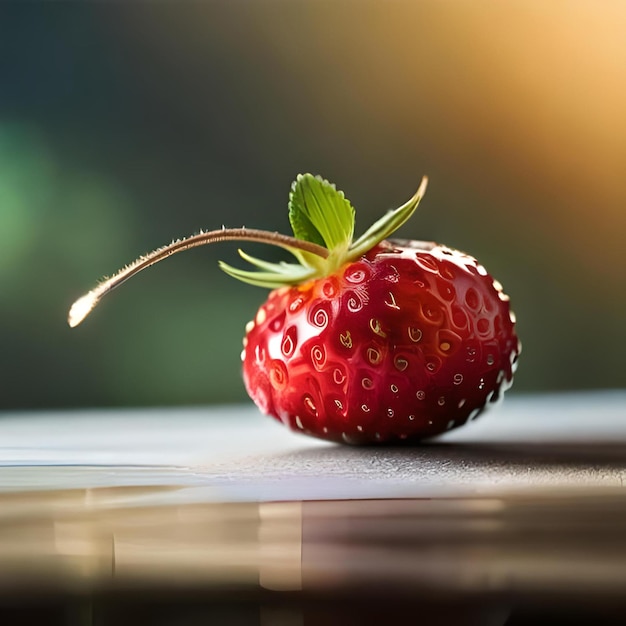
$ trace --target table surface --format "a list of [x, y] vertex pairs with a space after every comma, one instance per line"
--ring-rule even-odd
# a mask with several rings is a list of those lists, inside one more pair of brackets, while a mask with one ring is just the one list
[[626, 391], [512, 396], [470, 424], [418, 446], [352, 447], [328, 443], [292, 432], [250, 406], [73, 411], [0, 414], [0, 491], [13, 491], [126, 486], [180, 486], [177, 497], [197, 498], [203, 501], [258, 501], [360, 498], [425, 497], [472, 495], [523, 489], [622, 487], [626, 476]]
[[496, 593], [555, 594], [579, 597], [581, 590], [626, 599], [626, 390], [605, 392], [511, 396], [475, 422], [420, 446], [352, 447], [330, 444], [290, 432], [249, 406], [75, 411], [0, 414], [0, 593], [35, 585], [69, 590], [131, 584], [198, 585], [209, 588], [301, 590], [350, 589], [406, 589], [409, 596], [438, 593], [492, 594]]

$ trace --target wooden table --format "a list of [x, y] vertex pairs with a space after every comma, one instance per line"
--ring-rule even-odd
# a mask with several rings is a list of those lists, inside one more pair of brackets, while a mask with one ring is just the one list
[[62, 615], [65, 623], [176, 623], [184, 615], [185, 623], [282, 624], [415, 623], [417, 615], [443, 623], [525, 624], [549, 614], [551, 621], [602, 615], [611, 624], [626, 619], [626, 391], [512, 397], [476, 422], [422, 446], [354, 448], [330, 444], [291, 433], [250, 407], [175, 408], [0, 414], [0, 624], [26, 613], [42, 622]]

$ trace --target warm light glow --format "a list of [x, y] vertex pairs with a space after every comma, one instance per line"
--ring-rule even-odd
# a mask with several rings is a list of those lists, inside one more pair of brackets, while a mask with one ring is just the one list
[[95, 307], [99, 300], [99, 296], [95, 291], [91, 291], [86, 294], [74, 302], [70, 309], [68, 316], [68, 323], [71, 328], [78, 326], [89, 314]]

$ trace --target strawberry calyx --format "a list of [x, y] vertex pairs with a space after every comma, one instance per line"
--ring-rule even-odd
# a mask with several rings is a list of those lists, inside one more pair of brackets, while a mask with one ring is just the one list
[[354, 240], [355, 216], [354, 209], [343, 193], [325, 179], [311, 174], [300, 174], [292, 185], [289, 201], [289, 219], [296, 239], [320, 246], [328, 251], [326, 256], [296, 247], [287, 248], [297, 259], [298, 263], [270, 263], [251, 256], [239, 249], [240, 256], [258, 270], [252, 271], [235, 268], [223, 262], [219, 263], [222, 270], [233, 277], [247, 283], [271, 289], [298, 284], [331, 275], [344, 265], [361, 257], [400, 228], [413, 214], [425, 192], [428, 179], [424, 177], [416, 193], [402, 206], [385, 214], [359, 237]]
[[252, 271], [239, 269], [220, 261], [220, 268], [231, 276], [247, 283], [271, 289], [297, 285], [333, 274], [345, 264], [356, 260], [387, 238], [410, 218], [425, 193], [427, 178], [423, 177], [417, 192], [402, 206], [385, 214], [359, 237], [354, 240], [355, 211], [343, 193], [325, 179], [311, 174], [300, 174], [292, 185], [289, 201], [289, 219], [294, 233], [293, 237], [274, 232], [246, 228], [222, 229], [199, 233], [173, 242], [139, 258], [99, 284], [73, 304], [68, 315], [68, 323], [72, 328], [81, 323], [105, 295], [139, 272], [176, 253], [211, 243], [229, 240], [254, 241], [284, 248], [296, 258], [296, 263], [264, 261], [239, 250], [240, 257], [257, 269]]

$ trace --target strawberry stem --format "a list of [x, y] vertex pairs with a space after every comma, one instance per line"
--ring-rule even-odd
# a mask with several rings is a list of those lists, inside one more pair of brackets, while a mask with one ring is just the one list
[[241, 256], [257, 269], [252, 271], [235, 268], [220, 261], [220, 266], [227, 274], [244, 282], [270, 289], [296, 285], [332, 274], [345, 264], [359, 258], [388, 238], [409, 219], [416, 209], [426, 189], [428, 179], [424, 176], [417, 192], [403, 205], [381, 217], [357, 239], [353, 238], [355, 217], [354, 209], [341, 191], [322, 177], [305, 174], [298, 176], [292, 188], [289, 204], [289, 216], [295, 238], [275, 232], [242, 228], [209, 231], [178, 240], [141, 257], [98, 285], [72, 305], [68, 317], [69, 326], [74, 327], [81, 323], [105, 295], [142, 270], [176, 253], [211, 243], [229, 240], [255, 241], [285, 248], [295, 256], [298, 263], [272, 263], [255, 258], [240, 251]]
[[189, 249], [217, 242], [230, 240], [253, 241], [281, 247], [291, 251], [296, 250], [310, 253], [323, 259], [328, 258], [329, 250], [315, 243], [298, 239], [275, 232], [243, 228], [229, 229], [223, 228], [215, 231], [202, 232], [186, 238], [180, 239], [140, 257], [125, 267], [80, 298], [72, 305], [68, 317], [68, 324], [72, 327], [79, 325], [95, 307], [103, 297], [139, 272], [172, 255]]

